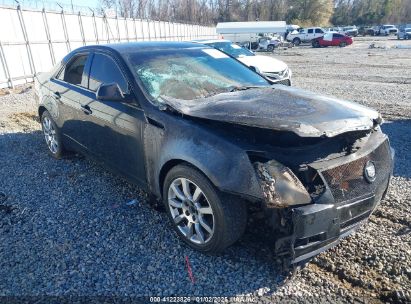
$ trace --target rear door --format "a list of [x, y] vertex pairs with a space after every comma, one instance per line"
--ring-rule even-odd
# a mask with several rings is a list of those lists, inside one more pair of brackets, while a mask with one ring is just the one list
[[87, 78], [85, 72], [90, 63], [90, 54], [87, 52], [75, 54], [62, 68], [50, 82], [51, 97], [54, 99], [57, 106], [56, 113], [58, 113], [57, 123], [59, 126], [63, 135], [63, 140], [66, 145], [73, 148], [82, 147], [84, 148], [86, 138], [84, 135], [82, 128], [82, 111], [81, 106], [82, 104], [89, 94], [87, 87]]
[[[141, 183], [145, 183], [145, 172], [142, 134], [145, 121], [144, 113], [134, 96], [123, 68], [119, 62], [110, 54], [106, 53], [95, 52], [92, 59], [89, 74], [88, 89], [92, 93], [88, 99], [83, 101], [82, 107], [87, 110], [83, 113], [83, 118], [87, 123], [87, 146], [92, 153], [114, 169], [129, 177]], [[95, 97], [100, 84], [117, 83], [122, 91], [128, 98], [122, 101], [99, 100]]]
[[315, 39], [314, 34], [314, 29], [310, 28], [312, 29], [308, 29], [307, 32], [307, 34], [305, 40], [306, 41], [311, 41], [314, 37]]

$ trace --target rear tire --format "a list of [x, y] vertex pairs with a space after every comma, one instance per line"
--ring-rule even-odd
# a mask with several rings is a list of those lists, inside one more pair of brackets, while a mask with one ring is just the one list
[[229, 195], [224, 194], [217, 190], [207, 178], [198, 170], [188, 165], [178, 165], [170, 170], [165, 179], [163, 190], [163, 202], [174, 229], [182, 240], [192, 248], [201, 252], [213, 254], [220, 252], [238, 240], [244, 232], [247, 221], [247, 212], [245, 202], [237, 199]]
[[314, 40], [312, 43], [312, 46], [315, 48], [319, 48], [320, 46], [319, 41]]
[[300, 38], [294, 38], [293, 41], [292, 41], [295, 46], [297, 46], [301, 44], [301, 42]]
[[49, 112], [47, 110], [42, 113], [41, 118], [41, 122], [43, 133], [49, 152], [53, 157], [57, 159], [61, 159], [65, 155], [65, 151], [63, 146], [61, 133], [59, 128], [57, 126]]

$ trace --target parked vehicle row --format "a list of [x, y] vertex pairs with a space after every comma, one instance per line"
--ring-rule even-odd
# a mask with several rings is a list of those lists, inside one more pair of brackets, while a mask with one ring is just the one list
[[382, 36], [395, 35], [398, 33], [398, 29], [395, 25], [387, 24], [383, 24], [385, 25], [371, 26], [361, 26], [357, 28], [356, 26], [337, 27], [329, 28], [328, 31], [333, 32], [337, 32], [348, 36], [355, 37], [358, 35], [365, 36], [376, 36], [380, 35]]
[[397, 39], [411, 39], [411, 27], [405, 27], [407, 28], [402, 28], [398, 31], [397, 35]]
[[359, 33], [359, 32], [356, 26], [348, 26], [344, 27], [336, 27], [330, 28], [329, 27], [328, 32], [334, 32], [345, 35], [353, 37], [356, 37]]
[[383, 36], [394, 35], [398, 33], [398, 29], [395, 25], [385, 24], [386, 25], [372, 26], [373, 27], [367, 26], [363, 26], [359, 28], [359, 34], [363, 36], [378, 36], [382, 35]]
[[195, 42], [210, 46], [215, 48], [221, 51], [238, 60], [248, 66], [256, 68], [259, 72], [270, 80], [274, 83], [280, 83], [286, 85], [291, 85], [291, 80], [292, 72], [284, 62], [269, 56], [257, 55], [247, 49], [243, 48], [238, 45], [231, 42], [227, 40], [218, 39], [216, 40], [197, 40], [193, 42]]
[[220, 46], [225, 52], [200, 43], [176, 42], [139, 42], [81, 47], [71, 52], [49, 72], [38, 75], [35, 80], [35, 95], [39, 103], [38, 113], [49, 153], [59, 159], [71, 150], [92, 157], [148, 192], [153, 199], [162, 201], [174, 230], [180, 238], [192, 248], [205, 253], [219, 253], [238, 240], [244, 232], [250, 210], [263, 214], [274, 237], [273, 252], [287, 263], [298, 264], [335, 245], [365, 222], [386, 193], [393, 167], [393, 154], [387, 137], [381, 130], [382, 119], [376, 111], [355, 103], [324, 96], [289, 86], [275, 85], [233, 57], [230, 52], [240, 52], [238, 59], [253, 59], [253, 55], [241, 57], [241, 50], [228, 42]]

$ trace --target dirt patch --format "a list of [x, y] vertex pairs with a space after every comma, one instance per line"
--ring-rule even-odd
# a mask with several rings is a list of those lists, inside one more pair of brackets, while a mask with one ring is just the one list
[[32, 84], [24, 84], [26, 85], [21, 85], [17, 86], [14, 88], [6, 88], [0, 89], [0, 96], [3, 96], [13, 94], [21, 94], [29, 92], [32, 88]]
[[8, 127], [17, 127], [21, 128], [25, 132], [38, 128], [39, 120], [38, 115], [34, 112], [22, 112], [20, 113], [15, 113], [8, 116], [8, 124], [7, 122]]

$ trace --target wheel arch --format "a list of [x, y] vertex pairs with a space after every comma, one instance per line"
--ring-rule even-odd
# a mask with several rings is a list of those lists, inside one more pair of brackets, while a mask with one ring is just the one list
[[38, 115], [41, 120], [41, 117], [46, 110], [47, 112], [47, 108], [43, 105], [40, 105], [38, 109]]
[[161, 167], [158, 177], [157, 181], [161, 196], [162, 196], [163, 193], [162, 193], [166, 176], [167, 176], [168, 172], [178, 165], [186, 165], [193, 168], [197, 170], [202, 174], [203, 174], [205, 178], [209, 180], [211, 184], [217, 188], [219, 188], [218, 186], [218, 182], [215, 177], [200, 164], [197, 164], [193, 161], [191, 161], [179, 158], [174, 158], [176, 159], [171, 159], [164, 163]]
[[[158, 178], [158, 185], [160, 190], [160, 194], [162, 195], [162, 191], [164, 184], [165, 178], [170, 170], [175, 167], [179, 165], [184, 164], [191, 166], [199, 170], [199, 169], [192, 164], [184, 160], [180, 159], [172, 159], [163, 164], [163, 165], [160, 170]], [[200, 170], [200, 172], [205, 173]]]

